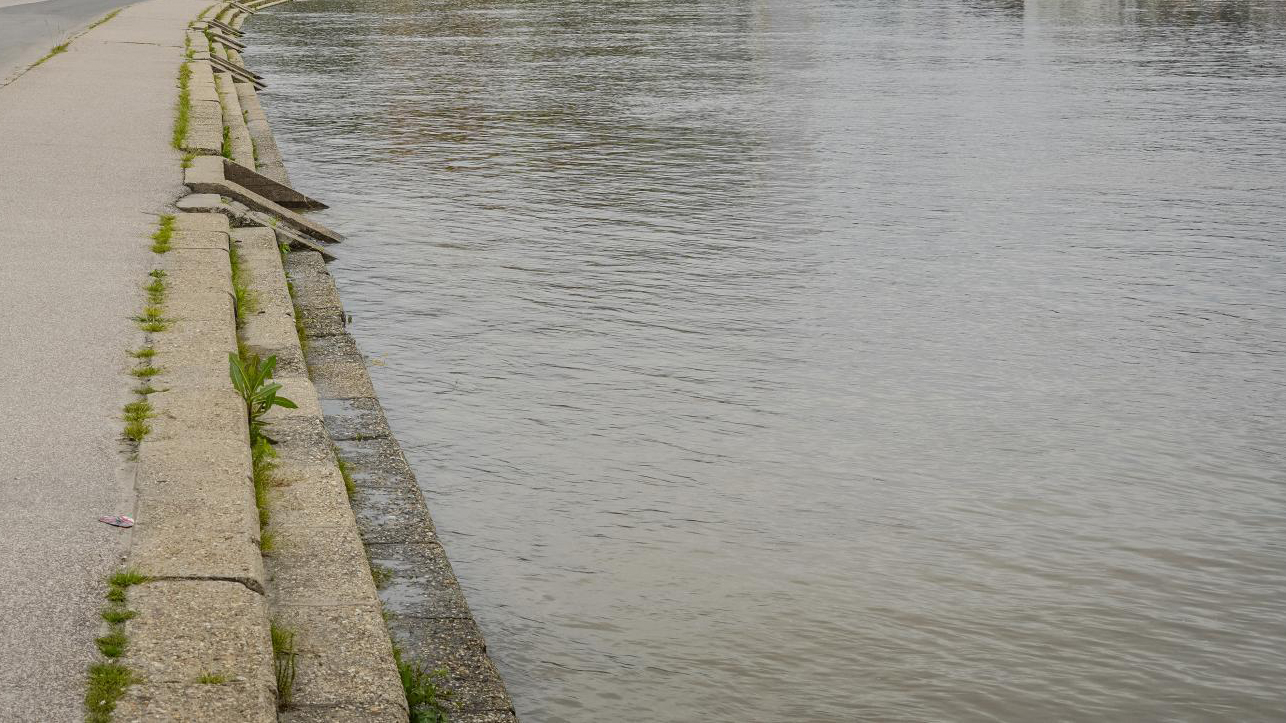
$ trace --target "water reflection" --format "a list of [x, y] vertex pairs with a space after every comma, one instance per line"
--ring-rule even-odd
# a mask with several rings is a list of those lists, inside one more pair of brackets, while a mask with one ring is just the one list
[[351, 237], [335, 267], [393, 423], [417, 467], [451, 555], [523, 715], [529, 720], [1273, 720], [1284, 706], [1278, 683], [1286, 670], [1286, 572], [1277, 543], [1286, 515], [1283, 481], [1286, 185], [1286, 19], [1276, 2], [796, 2], [732, 0], [362, 2], [321, 0], [280, 6], [254, 19], [250, 58], [274, 80], [265, 101], [299, 186], [333, 204], [323, 219]]

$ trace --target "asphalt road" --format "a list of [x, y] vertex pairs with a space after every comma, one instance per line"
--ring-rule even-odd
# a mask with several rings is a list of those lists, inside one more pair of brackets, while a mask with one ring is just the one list
[[0, 0], [0, 85], [38, 59], [73, 33], [117, 8], [130, 3], [126, 0], [44, 0], [40, 2], [26, 2], [22, 0]]
[[[6, 650], [0, 657], [0, 720], [4, 723], [79, 723], [88, 664], [99, 658], [93, 639], [104, 631], [100, 617], [106, 575], [120, 564], [132, 532], [97, 522], [99, 515], [134, 514], [133, 469], [120, 443], [122, 406], [131, 399], [126, 350], [140, 346], [143, 336], [131, 319], [145, 299], [140, 287], [155, 259], [147, 249], [158, 218], [182, 192], [179, 156], [170, 144], [174, 115], [176, 73], [183, 55], [183, 27], [201, 8], [200, 0], [155, 0], [127, 8], [115, 19], [76, 39], [66, 51], [0, 88], [0, 509], [5, 516], [0, 541], [0, 627]], [[9, 59], [34, 48], [38, 58], [53, 41], [14, 30], [13, 13], [48, 17], [57, 5], [66, 13], [61, 21], [74, 31], [120, 2], [51, 1], [0, 9], [0, 44]]]

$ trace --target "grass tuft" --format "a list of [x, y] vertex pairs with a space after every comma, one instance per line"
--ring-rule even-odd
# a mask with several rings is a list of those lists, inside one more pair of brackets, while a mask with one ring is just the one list
[[110, 624], [116, 624], [123, 623], [133, 618], [137, 615], [136, 611], [131, 610], [121, 607], [110, 607], [103, 610], [100, 614], [103, 619]]
[[387, 567], [371, 561], [369, 564], [372, 577], [377, 589], [384, 589], [392, 580], [394, 576], [394, 571]]
[[225, 125], [222, 132], [221, 155], [228, 159], [232, 159], [232, 145], [230, 133], [230, 127]]
[[204, 672], [196, 679], [196, 683], [201, 684], [216, 685], [223, 684], [229, 681], [229, 677], [226, 673]]
[[134, 568], [126, 568], [111, 575], [108, 579], [108, 585], [112, 587], [127, 588], [136, 585], [146, 583], [151, 578]]
[[141, 379], [148, 379], [162, 373], [163, 369], [151, 365], [151, 363], [143, 366], [137, 367], [130, 371], [131, 375]]
[[169, 214], [160, 216], [159, 223], [159, 228], [151, 237], [153, 241], [152, 251], [159, 254], [164, 253], [169, 251], [174, 229], [175, 217]]
[[88, 684], [84, 700], [87, 723], [111, 723], [116, 704], [133, 680], [133, 675], [129, 669], [116, 661], [90, 665]]
[[123, 631], [114, 628], [109, 634], [96, 639], [95, 642], [99, 650], [105, 657], [113, 659], [118, 658], [124, 653], [128, 640]]
[[267, 530], [271, 517], [268, 494], [273, 482], [273, 473], [277, 465], [276, 461], [277, 453], [267, 439], [261, 436], [252, 443], [252, 478], [255, 501], [258, 511], [260, 531], [260, 547], [262, 552], [268, 552], [273, 548], [274, 537]]
[[31, 65], [28, 70], [35, 68], [52, 58], [62, 53], [66, 52], [70, 44], [71, 41], [55, 46], [44, 56]]
[[138, 349], [138, 350], [127, 352], [131, 357], [137, 359], [150, 359], [155, 356], [156, 352], [154, 348], [145, 346]]
[[135, 442], [141, 442], [144, 437], [152, 431], [152, 427], [146, 421], [154, 416], [152, 405], [144, 400], [140, 400], [125, 405], [123, 418], [126, 423], [124, 433], [127, 438]]
[[84, 32], [87, 32], [113, 19], [122, 9], [117, 9], [107, 14], [107, 15], [91, 24], [86, 28]]
[[340, 454], [338, 447], [333, 446], [333, 450], [336, 458], [337, 466], [342, 477], [346, 493], [350, 498], [354, 496], [356, 492], [356, 486], [351, 474], [351, 470], [347, 461]]
[[274, 653], [275, 671], [278, 699], [278, 710], [284, 710], [290, 706], [293, 698], [293, 685], [296, 673], [296, 667], [295, 632], [272, 621], [270, 625], [271, 640]]
[[407, 701], [411, 723], [448, 723], [449, 719], [446, 708], [446, 703], [452, 696], [452, 692], [443, 685], [447, 675], [447, 670], [441, 667], [427, 672], [417, 661], [405, 659], [396, 642], [393, 646], [393, 652]]
[[250, 288], [248, 274], [236, 241], [229, 245], [229, 258], [231, 269], [231, 277], [234, 295], [234, 306], [237, 328], [243, 327], [250, 315], [259, 310], [259, 299], [257, 294]]
[[192, 72], [190, 65], [186, 61], [180, 65], [178, 77], [179, 94], [176, 109], [176, 114], [172, 138], [172, 144], [175, 149], [182, 149], [187, 133], [190, 121], [191, 108], [190, 93], [190, 80]]

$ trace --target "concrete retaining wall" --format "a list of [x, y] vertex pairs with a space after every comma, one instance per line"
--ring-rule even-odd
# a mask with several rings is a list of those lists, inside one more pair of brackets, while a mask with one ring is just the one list
[[[453, 721], [468, 723], [516, 721], [512, 706], [439, 542], [422, 495], [376, 400], [361, 354], [345, 330], [342, 306], [324, 262], [342, 236], [286, 207], [314, 202], [288, 188], [285, 167], [254, 90], [262, 80], [242, 65], [236, 36], [250, 9], [278, 3], [217, 4], [187, 32], [189, 122], [181, 143], [190, 195], [179, 201], [170, 248], [161, 258], [167, 281], [165, 313], [170, 325], [151, 337], [161, 375], [154, 379], [152, 432], [138, 446], [138, 520], [128, 563], [148, 579], [128, 589], [127, 654], [121, 659], [135, 674], [114, 715], [119, 721], [408, 721], [409, 714], [389, 630], [406, 660], [447, 672], [438, 684], [452, 695], [446, 708]], [[298, 409], [275, 409], [267, 418], [276, 453], [266, 527], [256, 502], [245, 407], [228, 379], [228, 356], [243, 351], [279, 360], [275, 380]], [[283, 658], [272, 642], [274, 627], [294, 635], [293, 684], [280, 686]], [[257, 304], [237, 320], [230, 252], [240, 259], [242, 280]], [[399, 592], [396, 598], [379, 593], [372, 570]], [[347, 491], [342, 463], [352, 469], [355, 489]]]

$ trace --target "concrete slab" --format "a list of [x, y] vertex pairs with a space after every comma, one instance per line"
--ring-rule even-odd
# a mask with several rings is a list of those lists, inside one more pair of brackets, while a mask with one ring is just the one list
[[[362, 482], [357, 488], [352, 500], [352, 506], [363, 542], [375, 555], [373, 546], [391, 543], [397, 544], [428, 543], [437, 542], [436, 530], [427, 509], [420, 489], [409, 486], [385, 487], [369, 485]], [[354, 465], [352, 471], [355, 477], [360, 476], [361, 470]]]
[[144, 682], [130, 687], [118, 705], [114, 715], [114, 723], [209, 723], [213, 721], [236, 721], [240, 723], [272, 723], [277, 720], [275, 695], [264, 691], [261, 686], [248, 683], [226, 683], [221, 685], [148, 683]]
[[452, 707], [461, 714], [479, 712], [512, 710], [498, 673], [487, 655], [485, 642], [472, 619], [436, 619], [428, 626], [411, 617], [392, 615], [388, 623], [389, 630], [405, 654], [423, 662], [427, 669], [444, 668], [447, 672], [445, 686], [452, 691]]
[[[407, 721], [406, 700], [396, 671], [391, 645], [378, 605], [345, 605], [322, 608], [281, 605], [276, 610], [277, 624], [295, 630], [297, 650], [297, 674], [294, 686], [294, 699], [305, 710], [329, 706], [360, 710], [362, 717], [350, 720], [375, 721]], [[335, 656], [333, 651], [343, 651], [343, 656]]]
[[355, 398], [351, 399], [321, 399], [321, 406], [327, 431], [332, 440], [343, 441], [365, 440], [380, 437], [391, 437], [392, 433], [381, 405], [377, 398]]
[[346, 398], [375, 397], [375, 392], [366, 370], [364, 360], [354, 341], [347, 335], [311, 338], [305, 354], [311, 376], [321, 396], [328, 398]]
[[371, 562], [388, 568], [394, 573], [389, 584], [379, 592], [386, 611], [396, 615], [432, 619], [472, 619], [462, 591], [444, 552], [438, 543], [402, 543], [369, 545], [368, 551]]
[[325, 242], [336, 243], [344, 238], [337, 233], [226, 179], [223, 174], [222, 159], [211, 156], [194, 158], [191, 165], [185, 172], [184, 183], [196, 193], [209, 193], [232, 198], [246, 205], [253, 210], [270, 214], [278, 218], [281, 222], [300, 232]]
[[375, 438], [358, 440], [335, 440], [334, 443], [340, 454], [349, 464], [354, 479], [360, 487], [403, 488], [416, 485], [415, 476], [396, 441], [388, 438]]
[[270, 698], [275, 695], [275, 680], [266, 601], [263, 596], [235, 582], [219, 581], [159, 580], [131, 587], [128, 593], [129, 607], [139, 614], [125, 625], [130, 639], [124, 663], [154, 684], [194, 684], [204, 674], [226, 675], [228, 682], [260, 686]]
[[365, 552], [358, 540], [354, 524], [319, 527], [285, 527], [274, 520], [271, 529], [274, 533], [275, 545], [269, 568], [273, 577], [271, 603], [275, 611], [291, 605], [322, 606], [361, 604], [374, 605], [377, 599]]

